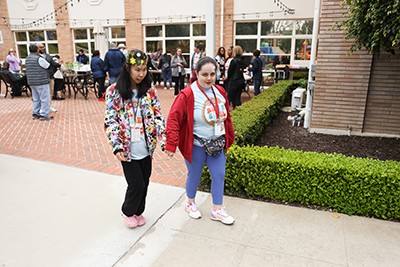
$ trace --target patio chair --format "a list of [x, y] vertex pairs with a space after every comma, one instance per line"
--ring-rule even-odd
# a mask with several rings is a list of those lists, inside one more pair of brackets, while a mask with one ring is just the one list
[[[0, 71], [0, 77], [6, 86], [5, 98], [7, 97], [9, 90], [13, 99], [14, 97], [11, 93], [12, 93], [12, 89], [15, 88], [20, 85], [13, 81], [8, 73], [3, 71]], [[26, 85], [23, 85], [21, 89], [21, 93], [24, 93], [24, 91], [29, 98], [28, 90], [31, 91], [30, 87]]]

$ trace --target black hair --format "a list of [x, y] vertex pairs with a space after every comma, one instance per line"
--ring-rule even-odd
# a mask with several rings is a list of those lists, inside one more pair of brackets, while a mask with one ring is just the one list
[[253, 51], [253, 55], [256, 57], [260, 56], [261, 53], [260, 50], [257, 49]]
[[32, 53], [36, 53], [38, 50], [39, 49], [37, 45], [35, 44], [30, 44], [29, 47], [29, 52]]
[[81, 49], [78, 51], [84, 53], [84, 51], [85, 50]]
[[[130, 74], [129, 72], [130, 68], [134, 67], [136, 65], [127, 64], [125, 63], [120, 74], [117, 79], [116, 86], [116, 87], [120, 94], [123, 99], [126, 100], [131, 99], [133, 96], [131, 80]], [[147, 72], [145, 77], [144, 78], [141, 83], [137, 84], [138, 89], [138, 93], [137, 97], [140, 98], [147, 93], [148, 89], [151, 88], [152, 80], [150, 72], [148, 71], [148, 67], [145, 68], [147, 68]], [[144, 54], [142, 51], [138, 50], [132, 50], [131, 53], [139, 53], [137, 52]]]
[[[224, 47], [219, 47], [217, 53], [217, 55], [221, 56], [220, 57], [224, 56], [225, 58], [225, 52], [226, 52]], [[225, 51], [224, 52], [224, 54], [221, 53], [221, 50]]]
[[218, 68], [217, 62], [211, 57], [207, 56], [200, 58], [197, 63], [196, 67], [196, 71], [199, 72], [204, 65], [210, 63], [214, 65], [215, 65], [216, 69]]

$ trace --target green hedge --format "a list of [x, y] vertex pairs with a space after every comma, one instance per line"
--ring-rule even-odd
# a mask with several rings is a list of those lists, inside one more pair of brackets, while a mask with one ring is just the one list
[[239, 145], [253, 144], [260, 135], [268, 123], [276, 116], [278, 111], [288, 99], [290, 97], [291, 91], [299, 86], [299, 82], [287, 81], [280, 81], [279, 83], [275, 84], [267, 89], [261, 94], [255, 97], [250, 101], [244, 103], [244, 104], [232, 111], [232, 116], [235, 132], [235, 143]]
[[[306, 205], [316, 205], [351, 215], [355, 214], [386, 219], [400, 219], [400, 163], [396, 161], [382, 161], [352, 157], [336, 154], [297, 151], [273, 147], [260, 147], [252, 145], [262, 132], [264, 128], [276, 115], [278, 111], [289, 97], [292, 90], [298, 87], [306, 88], [306, 80], [302, 80], [295, 82], [281, 81], [267, 89], [261, 94], [231, 112], [236, 135], [235, 144], [228, 151], [227, 156], [225, 190], [227, 194], [244, 197], [251, 197]], [[204, 171], [201, 184], [207, 189], [210, 182], [209, 172]]]
[[317, 205], [330, 208], [342, 213], [369, 216], [386, 219], [400, 219], [400, 163], [395, 161], [382, 161], [345, 156], [340, 154], [332, 154], [297, 151], [275, 147], [265, 147], [251, 146], [241, 147], [234, 145], [227, 155], [226, 178], [226, 193], [231, 194], [242, 192], [251, 197], [278, 200], [284, 202], [295, 202], [304, 205]]

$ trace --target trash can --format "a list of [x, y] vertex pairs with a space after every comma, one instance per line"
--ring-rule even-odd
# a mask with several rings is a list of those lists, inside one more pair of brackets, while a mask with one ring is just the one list
[[306, 89], [302, 88], [296, 88], [292, 93], [291, 109], [292, 111], [296, 111], [296, 108], [300, 108], [302, 107], [304, 91], [305, 93]]

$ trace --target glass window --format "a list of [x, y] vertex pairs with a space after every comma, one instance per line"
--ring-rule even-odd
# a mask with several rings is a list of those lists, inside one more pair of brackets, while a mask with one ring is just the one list
[[56, 55], [54, 54], [59, 54], [58, 48], [58, 44], [57, 43], [55, 44], [48, 44], [48, 53], [51, 54]]
[[311, 39], [296, 39], [295, 46], [295, 59], [298, 60], [308, 60], [310, 59], [311, 51]]
[[21, 44], [23, 45], [17, 45], [19, 57], [22, 58], [26, 58], [28, 55], [28, 49], [26, 44]]
[[190, 34], [190, 25], [188, 24], [179, 24], [177, 25], [167, 25], [165, 26], [166, 30], [166, 37], [188, 37]]
[[309, 20], [305, 21], [296, 21], [296, 34], [312, 34], [313, 24], [313, 20]]
[[88, 43], [75, 43], [75, 50], [77, 54], [79, 50], [82, 49], [83, 49], [83, 50], [85, 54], [88, 53]]
[[118, 28], [113, 28], [111, 29], [112, 33], [112, 38], [125, 38], [126, 34], [125, 36], [125, 27], [120, 27]]
[[92, 54], [95, 49], [95, 42], [90, 42], [90, 43], [91, 50]]
[[206, 34], [206, 24], [194, 24], [193, 27], [193, 36], [205, 36]]
[[188, 40], [167, 40], [166, 43], [166, 51], [171, 51], [172, 49], [181, 48], [183, 53], [189, 53], [191, 50], [189, 46], [190, 45], [190, 41]]
[[44, 32], [42, 31], [31, 31], [27, 33], [29, 34], [29, 39], [31, 42], [36, 41], [44, 41]]
[[261, 41], [260, 51], [265, 54], [290, 54], [291, 52], [291, 38], [263, 38]]
[[146, 37], [157, 37], [162, 36], [162, 26], [147, 26], [146, 29]]
[[237, 39], [236, 41], [236, 45], [238, 45], [242, 47], [244, 53], [252, 53], [257, 47], [257, 39]]
[[158, 46], [159, 47], [163, 47], [158, 45], [163, 42], [159, 41], [146, 41], [146, 51], [149, 53], [153, 53], [151, 52], [157, 51]]
[[258, 23], [256, 22], [252, 23], [236, 23], [236, 35], [257, 35]]
[[75, 29], [74, 32], [74, 36], [75, 40], [83, 39], [87, 39], [88, 38], [87, 34], [87, 30], [85, 29]]
[[275, 21], [265, 21], [261, 22], [261, 35], [292, 35], [293, 23], [293, 21], [277, 20]]
[[47, 39], [48, 40], [57, 40], [57, 35], [56, 31], [46, 31]]
[[26, 32], [16, 32], [16, 41], [27, 41], [27, 37]]
[[93, 29], [89, 29], [90, 33], [90, 39], [94, 39], [94, 36]]

